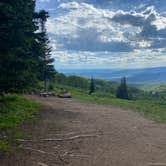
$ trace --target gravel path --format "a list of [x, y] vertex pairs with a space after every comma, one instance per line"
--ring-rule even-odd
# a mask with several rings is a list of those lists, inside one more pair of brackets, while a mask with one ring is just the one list
[[40, 113], [40, 120], [38, 120], [37, 124], [25, 126], [25, 130], [31, 135], [25, 139], [27, 140], [20, 140], [24, 149], [8, 159], [1, 162], [3, 166], [58, 166], [62, 165], [73, 166], [166, 166], [166, 124], [158, 124], [150, 120], [148, 120], [134, 111], [128, 111], [107, 106], [81, 102], [75, 99], [44, 98], [32, 96], [30, 98], [44, 103], [44, 106]]

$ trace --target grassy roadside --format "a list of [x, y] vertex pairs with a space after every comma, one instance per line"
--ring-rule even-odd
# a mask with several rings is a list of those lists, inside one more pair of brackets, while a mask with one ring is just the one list
[[0, 97], [0, 152], [8, 152], [12, 150], [12, 146], [15, 145], [16, 145], [15, 139], [21, 137], [21, 131], [20, 126], [26, 121], [32, 120], [37, 112], [37, 111], [40, 106], [40, 104], [32, 101], [21, 96], [17, 95], [6, 95], [8, 96]]
[[[143, 114], [150, 119], [152, 119], [158, 122], [165, 122], [166, 124], [166, 104], [153, 101], [149, 100], [124, 100], [115, 98], [113, 95], [107, 96], [105, 96], [105, 97], [98, 94], [95, 94], [91, 96], [87, 94], [89, 92], [68, 86], [62, 86], [67, 89], [71, 92], [73, 97], [79, 99], [83, 101], [100, 104], [106, 104], [115, 106], [120, 108], [133, 110], [141, 113], [142, 114]], [[61, 85], [56, 85], [57, 90], [60, 86]]]

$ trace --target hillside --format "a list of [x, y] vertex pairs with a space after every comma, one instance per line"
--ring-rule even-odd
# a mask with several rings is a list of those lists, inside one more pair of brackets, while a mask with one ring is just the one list
[[94, 78], [98, 78], [108, 80], [119, 81], [124, 75], [125, 77], [126, 75], [128, 82], [135, 83], [141, 82], [143, 83], [147, 83], [156, 82], [154, 83], [165, 82], [166, 80], [166, 67], [159, 67], [155, 68], [151, 68], [135, 69], [61, 69], [57, 70], [67, 75], [73, 75], [82, 76], [90, 78], [92, 75]]
[[147, 91], [161, 92], [166, 91], [166, 83], [162, 82], [164, 83], [144, 83], [140, 84], [142, 83], [139, 84], [138, 82], [137, 87], [139, 87], [144, 90]]
[[[131, 83], [128, 83], [128, 91], [131, 99], [134, 100], [151, 100], [156, 101], [165, 102], [166, 96], [166, 92], [163, 84], [162, 89], [159, 85], [161, 84], [156, 85], [156, 83], [152, 84], [152, 85], [148, 83], [139, 83], [135, 84]], [[57, 73], [55, 76], [53, 83], [50, 85], [51, 89], [49, 90], [54, 90], [54, 87], [57, 91], [56, 85], [59, 89], [60, 87], [64, 88], [69, 89], [73, 87], [81, 90], [88, 94], [90, 83], [90, 79], [86, 78], [87, 77], [73, 76], [67, 76], [63, 74]], [[114, 81], [99, 79], [94, 79], [95, 85], [95, 95], [99, 96], [100, 97], [115, 97], [117, 92], [118, 86], [119, 88], [119, 83]], [[153, 89], [154, 85], [158, 86], [158, 89]], [[149, 91], [148, 89], [149, 87]]]

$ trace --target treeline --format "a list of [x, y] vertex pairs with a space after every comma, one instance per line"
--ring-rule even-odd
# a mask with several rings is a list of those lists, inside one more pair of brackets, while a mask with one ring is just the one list
[[[56, 72], [58, 73], [55, 74], [54, 81], [52, 81], [56, 84], [71, 86], [77, 88], [78, 88], [85, 91], [90, 94], [91, 94], [95, 93], [96, 95], [103, 96], [112, 96], [112, 95], [116, 97], [121, 97], [120, 95], [121, 90], [118, 89], [124, 84], [120, 83], [122, 84], [116, 82], [99, 79], [94, 79], [92, 78], [90, 79], [78, 76], [67, 76], [61, 73]], [[140, 96], [138, 95], [144, 92], [134, 87], [129, 86], [128, 87], [126, 83], [127, 94], [127, 98], [125, 99], [131, 99], [132, 94], [133, 94], [133, 98], [135, 98], [135, 96]], [[119, 96], [117, 96], [118, 94], [119, 92]], [[123, 89], [122, 90], [123, 92]]]
[[23, 91], [32, 87], [36, 86], [38, 81], [45, 81], [45, 90], [46, 88], [47, 80], [51, 78], [55, 74], [54, 68], [52, 64], [53, 60], [50, 56], [51, 49], [49, 46], [49, 42], [46, 31], [45, 24], [49, 14], [45, 11], [35, 12], [35, 0], [1, 0], [0, 5], [0, 93]]
[[[72, 87], [79, 88], [86, 91], [89, 91], [90, 87], [91, 80], [87, 78], [78, 76], [67, 76], [61, 73], [58, 73], [58, 71], [55, 75], [54, 80], [53, 82], [58, 84], [72, 86]], [[105, 92], [110, 93], [116, 93], [116, 88], [117, 90], [118, 84], [115, 82], [109, 81], [98, 79], [94, 79], [95, 89], [95, 91], [99, 91], [105, 93]]]
[[74, 76], [67, 76], [61, 73], [58, 73], [58, 72], [54, 75], [54, 79], [52, 81], [50, 90], [53, 89], [54, 85], [59, 84], [57, 85], [61, 85], [61, 87], [65, 86], [65, 85], [80, 89], [88, 94], [91, 94], [91, 90], [93, 91], [92, 96], [93, 94], [95, 95], [105, 97], [114, 97], [132, 100], [152, 100], [162, 102], [166, 99], [166, 94], [164, 93], [158, 92], [152, 93], [154, 92], [148, 92], [135, 87], [127, 83], [127, 81], [125, 77], [121, 79], [121, 82], [119, 83], [116, 82], [99, 79], [93, 79], [93, 82], [91, 81], [92, 79], [84, 78], [86, 77]]

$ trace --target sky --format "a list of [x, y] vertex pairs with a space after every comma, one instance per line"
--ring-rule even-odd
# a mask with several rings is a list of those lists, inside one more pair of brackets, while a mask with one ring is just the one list
[[37, 0], [36, 9], [39, 10], [44, 9], [48, 11], [50, 16], [46, 25], [52, 49], [52, 55], [55, 60], [55, 67], [58, 68], [142, 68], [166, 66], [166, 0]]

